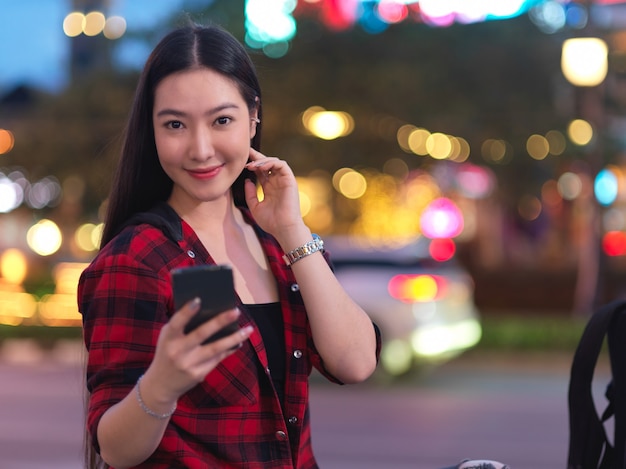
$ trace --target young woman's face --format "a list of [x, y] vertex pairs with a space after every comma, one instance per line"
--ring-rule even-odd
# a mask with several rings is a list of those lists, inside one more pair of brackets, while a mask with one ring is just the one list
[[255, 111], [252, 115], [236, 84], [224, 76], [210, 69], [203, 68], [173, 74], [167, 77], [156, 86], [153, 113], [153, 121], [157, 151], [160, 163], [166, 173], [174, 181], [170, 203], [187, 205], [216, 200], [229, 194], [231, 186], [242, 171], [248, 159], [251, 138], [256, 134]]

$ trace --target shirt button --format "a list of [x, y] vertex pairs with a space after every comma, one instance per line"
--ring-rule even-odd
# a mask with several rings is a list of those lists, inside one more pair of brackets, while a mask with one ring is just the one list
[[194, 257], [195, 259], [195, 254], [192, 250], [188, 250], [187, 253], [188, 256], [193, 259]]
[[270, 375], [270, 369], [269, 367], [265, 369], [266, 374], [269, 375]]
[[295, 416], [291, 416], [288, 420], [289, 423], [292, 424], [292, 425], [297, 423], [298, 422], [298, 418]]
[[292, 292], [298, 292], [299, 290], [299, 286], [296, 282], [295, 284], [292, 284], [291, 287], [290, 286]]
[[293, 356], [297, 359], [301, 358], [302, 356], [302, 351], [300, 350], [296, 350], [293, 352]]
[[275, 433], [277, 439], [283, 441], [287, 439], [287, 436], [285, 432], [280, 430]]

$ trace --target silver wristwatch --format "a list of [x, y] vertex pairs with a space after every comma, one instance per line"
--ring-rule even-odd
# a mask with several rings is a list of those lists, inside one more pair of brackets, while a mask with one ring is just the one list
[[305, 244], [283, 255], [283, 259], [288, 266], [292, 265], [303, 258], [308, 256], [319, 251], [323, 251], [324, 242], [317, 234], [313, 234], [313, 239]]

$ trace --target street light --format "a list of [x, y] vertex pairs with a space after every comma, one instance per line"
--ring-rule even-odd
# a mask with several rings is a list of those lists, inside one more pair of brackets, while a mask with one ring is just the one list
[[[583, 119], [601, 135], [604, 124], [603, 90], [601, 86], [607, 76], [608, 68], [608, 48], [605, 41], [596, 37], [578, 37], [565, 40], [562, 47], [561, 68], [566, 79], [576, 87], [576, 106], [577, 118]], [[578, 260], [578, 270], [574, 302], [574, 313], [590, 314], [600, 299], [598, 293], [601, 280], [599, 278], [603, 273], [600, 233], [599, 206], [592, 200], [594, 196], [588, 196], [583, 199], [577, 197], [577, 203], [581, 205], [580, 212], [587, 218], [581, 225], [581, 243]], [[591, 171], [595, 174], [600, 170], [602, 156], [601, 139], [597, 139], [588, 153], [588, 160]]]
[[606, 77], [608, 70], [608, 48], [606, 42], [600, 38], [592, 37], [580, 37], [565, 40], [562, 47], [561, 67], [564, 75], [569, 82], [576, 86], [584, 86], [591, 87], [600, 85]]

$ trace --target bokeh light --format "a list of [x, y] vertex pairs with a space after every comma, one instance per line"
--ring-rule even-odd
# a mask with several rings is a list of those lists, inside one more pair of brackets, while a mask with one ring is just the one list
[[431, 239], [444, 238], [453, 238], [459, 235], [463, 229], [463, 215], [459, 209], [453, 201], [445, 197], [441, 197], [434, 200], [425, 208], [420, 217], [420, 223], [423, 234]]
[[593, 128], [590, 123], [582, 119], [574, 119], [568, 126], [567, 132], [571, 141], [577, 145], [582, 146], [586, 145], [590, 143], [594, 135]]
[[555, 130], [551, 130], [546, 133], [545, 137], [548, 142], [549, 148], [549, 153], [553, 155], [559, 155], [563, 154], [566, 148], [566, 139], [564, 135], [560, 132]]
[[517, 209], [519, 214], [521, 218], [528, 221], [532, 221], [537, 219], [540, 215], [542, 211], [542, 205], [540, 200], [536, 197], [528, 194], [521, 197], [518, 203]]
[[0, 128], [0, 155], [7, 153], [13, 149], [14, 145], [14, 136], [12, 132], [8, 130]]
[[605, 254], [609, 256], [621, 256], [626, 254], [626, 233], [619, 231], [609, 231], [603, 235], [602, 240], [602, 248]]
[[431, 134], [428, 130], [421, 128], [416, 128], [410, 132], [408, 139], [408, 146], [410, 150], [414, 153], [418, 155], [424, 156], [428, 154], [427, 142]]
[[47, 219], [43, 219], [38, 222], [29, 229], [26, 236], [28, 246], [30, 247], [32, 251], [42, 256], [48, 256], [57, 252], [62, 244], [62, 235], [60, 230], [56, 223]]
[[333, 181], [336, 190], [345, 197], [351, 199], [357, 199], [363, 195], [367, 189], [367, 182], [364, 176], [360, 173], [354, 170], [343, 171], [339, 170], [341, 173], [336, 179], [336, 184], [334, 176]]
[[605, 79], [608, 69], [608, 47], [605, 41], [599, 38], [591, 37], [578, 37], [567, 39], [563, 42], [562, 49], [561, 66], [563, 73], [569, 82], [576, 86], [597, 86]]
[[87, 36], [95, 36], [103, 32], [106, 23], [106, 19], [104, 14], [98, 11], [94, 11], [85, 15], [85, 20], [83, 29], [83, 33]]
[[0, 256], [0, 276], [8, 282], [14, 285], [21, 285], [26, 277], [28, 269], [27, 259], [20, 249], [11, 248], [4, 251]]
[[105, 25], [103, 31], [104, 36], [108, 39], [113, 40], [121, 38], [126, 32], [127, 24], [125, 18], [118, 16], [111, 16], [106, 19]]
[[583, 188], [583, 184], [581, 179], [579, 175], [573, 172], [564, 172], [558, 179], [557, 184], [558, 190], [562, 197], [566, 200], [573, 200], [577, 198], [581, 193]]
[[533, 159], [538, 160], [542, 160], [546, 158], [550, 151], [550, 145], [548, 141], [544, 136], [533, 134], [527, 140], [526, 144], [526, 148], [528, 153]]
[[429, 252], [432, 258], [438, 261], [443, 262], [452, 259], [456, 251], [456, 245], [453, 239], [446, 238], [442, 238], [440, 239], [434, 239], [430, 241], [429, 248]]
[[607, 206], [611, 204], [616, 200], [618, 193], [618, 189], [619, 189], [617, 176], [611, 169], [605, 168], [598, 173], [594, 181], [594, 194], [598, 202], [602, 205]]

